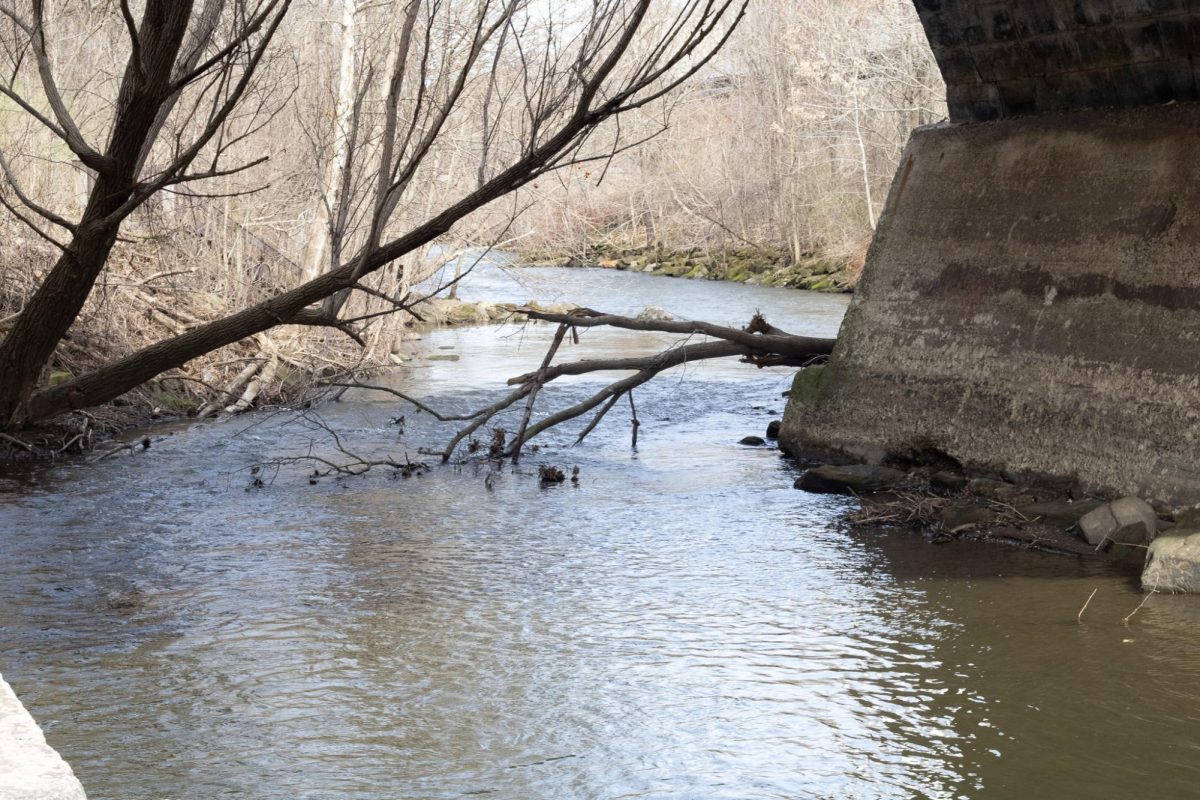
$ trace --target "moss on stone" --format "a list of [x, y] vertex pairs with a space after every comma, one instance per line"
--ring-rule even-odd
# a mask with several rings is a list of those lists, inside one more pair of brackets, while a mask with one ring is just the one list
[[825, 365], [815, 365], [799, 370], [794, 379], [789, 395], [789, 405], [797, 407], [812, 407], [819, 401], [822, 391]]
[[[811, 255], [795, 261], [782, 249], [744, 246], [706, 251], [700, 248], [673, 250], [657, 245], [644, 247], [620, 248], [605, 242], [588, 247], [583, 254], [558, 259], [558, 264], [566, 266], [598, 266], [611, 269], [639, 271], [658, 275], [696, 279], [721, 280], [758, 285], [797, 288], [829, 292], [843, 292], [848, 284], [845, 258], [822, 254]], [[541, 263], [545, 255], [539, 252], [536, 257], [527, 255], [522, 259], [527, 263]]]

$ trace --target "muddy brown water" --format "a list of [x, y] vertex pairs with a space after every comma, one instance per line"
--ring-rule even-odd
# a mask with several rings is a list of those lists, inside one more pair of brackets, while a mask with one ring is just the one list
[[[484, 466], [445, 467], [407, 480], [382, 474], [310, 484], [301, 466], [272, 472], [264, 489], [249, 487], [249, 464], [329, 446], [322, 433], [297, 413], [279, 413], [161, 430], [151, 450], [88, 465], [66, 464], [7, 474], [0, 484], [0, 668], [96, 800], [527, 798], [1194, 798], [1200, 779], [1200, 601], [1156, 595], [1124, 626], [1141, 597], [1127, 575], [1075, 561], [995, 546], [928, 544], [916, 535], [847, 533], [836, 521], [848, 501], [793, 491], [796, 469], [772, 449], [736, 446], [782, 409], [788, 374], [714, 363], [672, 373], [639, 391], [640, 448], [630, 451], [627, 408], [620, 406], [584, 445], [571, 449], [572, 429], [551, 433], [517, 471], [504, 469], [486, 489]], [[835, 332], [846, 298], [609, 272], [538, 270], [516, 276], [484, 269], [463, 293], [506, 299], [566, 300], [627, 313], [651, 302], [682, 315], [740, 323], [759, 308], [778, 326], [825, 336]], [[446, 409], [467, 409], [496, 396], [505, 378], [537, 365], [551, 328], [510, 326], [436, 332], [390, 380]], [[321, 412], [352, 450], [398, 455], [445, 441], [450, 429], [382, 397], [351, 396]], [[571, 356], [650, 351], [665, 341], [658, 336], [591, 332]], [[540, 489], [535, 472], [541, 463], [580, 467], [581, 484]], [[600, 386], [589, 377], [546, 392], [548, 402], [567, 403]], [[1080, 625], [1075, 616], [1092, 589], [1099, 589]], [[428, 355], [452, 352], [460, 361], [429, 361]]]

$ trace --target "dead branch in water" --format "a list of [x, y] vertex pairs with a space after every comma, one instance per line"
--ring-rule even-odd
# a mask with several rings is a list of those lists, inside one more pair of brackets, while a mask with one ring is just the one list
[[262, 488], [268, 482], [264, 477], [268, 469], [276, 474], [283, 465], [308, 464], [315, 467], [309, 477], [310, 483], [316, 483], [318, 478], [333, 476], [349, 477], [362, 475], [376, 468], [390, 468], [394, 476], [406, 478], [423, 475], [429, 468], [424, 462], [414, 462], [405, 454], [403, 461], [390, 456], [370, 458], [351, 451], [343, 442], [336, 430], [317, 414], [305, 411], [296, 418], [299, 423], [321, 432], [329, 439], [342, 458], [339, 462], [317, 453], [315, 440], [310, 443], [307, 453], [278, 457], [250, 466], [249, 471], [251, 488]]
[[[770, 325], [761, 314], [756, 314], [745, 328], [737, 329], [701, 321], [682, 321], [635, 318], [600, 312], [585, 308], [574, 309], [565, 313], [556, 313], [529, 307], [522, 307], [515, 310], [533, 319], [564, 324], [577, 328], [612, 327], [629, 330], [705, 336], [744, 346], [746, 350], [740, 354], [745, 362], [763, 366], [809, 366], [815, 358], [826, 357], [833, 351], [834, 339], [794, 335]], [[509, 381], [511, 385], [522, 380], [523, 376]], [[760, 365], [759, 359], [770, 359]]]
[[1081, 608], [1077, 615], [1077, 622], [1082, 624], [1082, 617], [1090, 603], [1098, 591], [1098, 587], [1095, 587]]
[[[600, 408], [576, 439], [577, 444], [587, 437], [623, 395], [629, 398], [632, 420], [632, 443], [636, 448], [639, 423], [631, 391], [667, 370], [687, 363], [717, 358], [740, 356], [742, 361], [762, 367], [780, 365], [807, 366], [826, 358], [832, 351], [834, 340], [793, 335], [772, 326], [758, 313], [743, 330], [700, 321], [652, 320], [598, 312], [587, 308], [558, 313], [525, 306], [515, 310], [531, 319], [558, 323], [559, 327], [538, 370], [509, 379], [508, 385], [516, 387], [507, 396], [486, 407], [464, 415], [446, 415], [394, 389], [366, 384], [332, 384], [387, 392], [444, 421], [469, 421], [439, 454], [444, 462], [449, 461], [459, 444], [499, 414], [523, 399], [528, 399], [517, 435], [495, 455], [518, 462], [522, 446], [548, 429]], [[578, 343], [577, 329], [603, 326], [630, 330], [704, 336], [718, 341], [682, 342], [654, 355], [552, 363], [568, 333]], [[536, 400], [542, 388], [558, 378], [597, 372], [631, 372], [580, 402], [533, 421]]]

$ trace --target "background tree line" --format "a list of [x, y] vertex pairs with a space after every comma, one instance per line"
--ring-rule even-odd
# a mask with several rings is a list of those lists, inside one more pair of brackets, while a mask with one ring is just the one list
[[565, 249], [598, 239], [679, 247], [756, 243], [801, 252], [852, 247], [868, 233], [909, 128], [941, 115], [938, 75], [908, 0], [701, 2], [697, 0], [604, 0], [594, 3], [506, 0], [32, 0], [0, 6], [0, 203], [0, 427], [11, 429], [127, 395], [152, 404], [183, 393], [210, 409], [251, 403], [263, 386], [323, 370], [345, 370], [395, 349], [399, 328], [388, 319], [411, 306], [414, 287], [446, 261], [479, 246]]

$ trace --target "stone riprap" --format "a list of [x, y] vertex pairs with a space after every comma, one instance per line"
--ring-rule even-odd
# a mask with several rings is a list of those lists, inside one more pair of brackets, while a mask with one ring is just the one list
[[84, 790], [69, 766], [46, 742], [43, 732], [9, 686], [0, 675], [0, 800], [87, 800]]
[[974, 121], [1093, 108], [1149, 105], [1200, 99], [1197, 76], [1200, 71], [1200, 7], [1188, 0], [913, 0], [947, 86], [948, 104], [953, 121]]
[[1078, 523], [1082, 535], [1089, 544], [1100, 546], [1105, 543], [1141, 545], [1146, 544], [1156, 535], [1158, 521], [1154, 510], [1147, 502], [1135, 497], [1125, 497], [1098, 507], [1082, 516]]
[[879, 463], [898, 452], [938, 451], [960, 462], [972, 474], [1000, 474], [1017, 481], [1057, 481], [1076, 495], [1134, 495], [1179, 506], [1200, 500], [1200, 240], [1200, 106], [1178, 106], [1097, 111], [920, 129], [911, 138], [878, 226], [863, 276], [828, 366], [802, 370], [794, 382], [779, 441], [786, 451], [812, 458]]
[[1151, 543], [1142, 577], [1142, 586], [1145, 591], [1156, 591], [1172, 593], [1200, 593], [1200, 530], [1182, 530], [1161, 535]]

